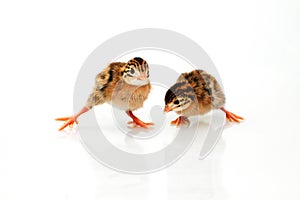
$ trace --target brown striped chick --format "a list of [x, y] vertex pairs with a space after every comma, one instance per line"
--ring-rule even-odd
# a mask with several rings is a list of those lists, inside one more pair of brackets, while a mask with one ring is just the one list
[[62, 121], [66, 122], [61, 126], [59, 130], [63, 130], [66, 126], [72, 126], [74, 122], [77, 123], [77, 118], [84, 113], [88, 111], [95, 106], [105, 103], [110, 103], [114, 106], [120, 109], [125, 110], [127, 114], [133, 121], [127, 123], [134, 125], [132, 126], [137, 128], [137, 126], [145, 128], [149, 126], [154, 125], [153, 123], [146, 123], [142, 121], [131, 112], [142, 107], [144, 102], [147, 98], [151, 88], [149, 77], [149, 68], [147, 62], [141, 58], [135, 57], [126, 63], [122, 62], [114, 62], [110, 64], [100, 73], [96, 77], [95, 84], [93, 90], [88, 99], [85, 106], [75, 115], [70, 117], [58, 118], [55, 120]]
[[177, 119], [171, 122], [172, 125], [180, 126], [182, 124], [189, 124], [188, 117], [198, 115], [202, 115], [214, 109], [220, 109], [225, 112], [227, 121], [234, 122], [240, 123], [239, 122], [244, 119], [228, 111], [223, 107], [225, 103], [225, 96], [218, 82], [213, 76], [202, 70], [194, 70], [187, 73], [182, 73], [179, 77], [174, 85], [166, 92], [165, 99], [165, 112], [174, 111], [180, 115]]

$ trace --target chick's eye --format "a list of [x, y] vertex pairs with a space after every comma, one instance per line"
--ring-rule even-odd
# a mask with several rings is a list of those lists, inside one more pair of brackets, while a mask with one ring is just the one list
[[174, 103], [174, 104], [178, 105], [179, 104], [179, 100], [175, 100]]
[[133, 74], [135, 73], [135, 70], [132, 68], [131, 67], [130, 73]]

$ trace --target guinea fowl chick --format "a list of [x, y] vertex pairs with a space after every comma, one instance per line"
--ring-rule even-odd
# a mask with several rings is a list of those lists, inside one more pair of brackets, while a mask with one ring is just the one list
[[189, 124], [188, 117], [198, 115], [202, 115], [214, 109], [220, 109], [225, 112], [227, 120], [231, 122], [235, 122], [239, 123], [243, 118], [236, 115], [228, 111], [223, 107], [225, 103], [225, 96], [218, 82], [214, 77], [203, 70], [194, 70], [187, 73], [182, 73], [179, 77], [174, 85], [166, 92], [165, 99], [165, 112], [174, 111], [180, 115], [177, 119], [171, 122], [171, 125], [181, 126], [179, 125], [183, 124]]
[[57, 118], [56, 120], [66, 122], [58, 129], [61, 130], [68, 126], [72, 127], [74, 123], [78, 123], [77, 118], [84, 113], [88, 111], [95, 106], [105, 103], [110, 103], [114, 106], [120, 109], [125, 110], [127, 114], [133, 121], [127, 123], [133, 125], [133, 127], [140, 127], [147, 128], [147, 127], [155, 124], [151, 123], [146, 123], [142, 121], [131, 112], [142, 107], [144, 102], [147, 98], [151, 88], [149, 77], [149, 68], [147, 63], [143, 58], [135, 57], [126, 63], [122, 62], [114, 62], [110, 64], [100, 73], [96, 77], [95, 84], [93, 90], [88, 99], [85, 106], [78, 113], [73, 116], [69, 117]]

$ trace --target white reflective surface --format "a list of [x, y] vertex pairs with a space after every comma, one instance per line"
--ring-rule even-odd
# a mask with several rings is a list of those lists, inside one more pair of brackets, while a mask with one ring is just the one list
[[[0, 50], [1, 125], [0, 138], [0, 200], [18, 200], [22, 199], [39, 200], [100, 200], [142, 200], [220, 199], [225, 200], [300, 200], [300, 166], [299, 101], [300, 72], [299, 49], [300, 44], [299, 1], [270, 1], [266, 0], [242, 1], [235, 0], [225, 1], [197, 1], [184, 4], [173, 1], [154, 1], [144, 3], [123, 1], [104, 3], [56, 1], [50, 3], [27, 1], [1, 1], [0, 12], [1, 25]], [[56, 130], [61, 125], [53, 119], [71, 114], [74, 83], [82, 63], [89, 53], [99, 44], [117, 33], [141, 27], [160, 27], [178, 31], [193, 39], [204, 48], [215, 63], [221, 76], [227, 97], [227, 109], [246, 118], [245, 123], [225, 129], [223, 135], [212, 156], [203, 161], [197, 161], [198, 152], [196, 145], [177, 163], [166, 170], [155, 174], [139, 176], [121, 174], [100, 165], [87, 153], [80, 143], [76, 134], [60, 133]], [[133, 12], [125, 12], [130, 8]]]

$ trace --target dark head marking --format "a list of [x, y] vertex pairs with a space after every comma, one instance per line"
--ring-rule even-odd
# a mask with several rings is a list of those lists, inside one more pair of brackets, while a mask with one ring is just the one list
[[135, 57], [133, 60], [137, 61], [139, 64], [139, 65], [143, 65], [145, 61], [145, 60], [139, 57]]
[[173, 99], [177, 97], [176, 96], [171, 89], [171, 88], [166, 92], [165, 97], [165, 103], [166, 105], [171, 102], [172, 102]]
[[[186, 82], [180, 82], [175, 84], [166, 92], [165, 99], [165, 104], [167, 104], [171, 102], [178, 97], [180, 96], [182, 97], [184, 96], [189, 98], [193, 100], [195, 97], [195, 93], [193, 88]], [[179, 104], [178, 100], [175, 100], [174, 103], [175, 104]]]

